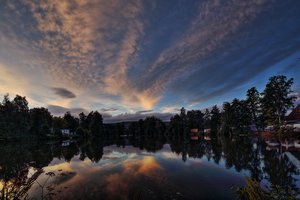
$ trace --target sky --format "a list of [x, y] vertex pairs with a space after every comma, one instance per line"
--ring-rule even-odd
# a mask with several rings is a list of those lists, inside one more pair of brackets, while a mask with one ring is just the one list
[[154, 115], [166, 120], [181, 107], [188, 109], [204, 109], [237, 98], [244, 99], [247, 89], [256, 86], [261, 93], [270, 76], [282, 74], [294, 79], [293, 89], [298, 97], [300, 92], [300, 1], [294, 0], [180, 0], [52, 0], [0, 0], [0, 96], [9, 93], [12, 99], [16, 94], [27, 97], [30, 107], [46, 107], [55, 115], [61, 115], [67, 111], [75, 113], [97, 110], [103, 115], [106, 122], [133, 120], [147, 116]]

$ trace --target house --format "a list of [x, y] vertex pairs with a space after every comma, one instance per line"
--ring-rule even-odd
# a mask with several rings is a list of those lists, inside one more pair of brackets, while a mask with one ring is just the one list
[[64, 140], [62, 143], [62, 147], [66, 147], [70, 145], [71, 141], [69, 140]]
[[198, 132], [199, 132], [197, 128], [192, 128], [194, 129], [190, 129], [190, 132], [194, 134], [198, 134]]
[[75, 135], [74, 133], [69, 130], [71, 129], [61, 129], [62, 136], [65, 137], [71, 137]]
[[292, 111], [285, 119], [286, 123], [294, 128], [299, 131], [300, 131], [300, 104], [296, 106]]
[[70, 133], [70, 130], [68, 129], [61, 129], [61, 133], [67, 135], [71, 134]]
[[198, 140], [199, 136], [199, 132], [197, 128], [192, 128], [194, 129], [190, 129], [190, 135], [192, 140]]
[[204, 129], [204, 133], [210, 133], [211, 129]]

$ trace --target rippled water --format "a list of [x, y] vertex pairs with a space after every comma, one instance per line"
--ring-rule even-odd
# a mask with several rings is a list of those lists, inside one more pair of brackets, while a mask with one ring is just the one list
[[[201, 139], [200, 141], [191, 141], [186, 139], [166, 141], [162, 138], [140, 138], [136, 139], [122, 138], [115, 140], [107, 140], [95, 139], [91, 141], [81, 141], [45, 142], [37, 141], [1, 144], [0, 170], [1, 180], [0, 187], [3, 194], [3, 187], [10, 197], [17, 196], [21, 199], [142, 199], [235, 199], [234, 188], [245, 184], [245, 177], [249, 176], [259, 181], [265, 186], [272, 184], [280, 185], [285, 188], [299, 188], [299, 177], [297, 168], [293, 165], [285, 155], [287, 151], [281, 148], [268, 149], [264, 142], [257, 138], [238, 137], [238, 138]], [[297, 149], [288, 150], [296, 159], [300, 155]]]

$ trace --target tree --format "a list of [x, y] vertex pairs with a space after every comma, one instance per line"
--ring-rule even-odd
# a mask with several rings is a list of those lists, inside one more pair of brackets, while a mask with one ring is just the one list
[[256, 128], [257, 129], [262, 127], [262, 122], [260, 121], [261, 115], [261, 110], [260, 105], [261, 99], [260, 94], [256, 88], [257, 87], [251, 87], [247, 92], [247, 97], [246, 102], [248, 106], [250, 112], [251, 118], [252, 123], [255, 124]]
[[207, 109], [205, 109], [204, 118], [204, 128], [207, 128], [205, 129], [210, 128], [210, 120], [211, 116], [210, 115], [210, 111]]
[[186, 110], [183, 106], [180, 110], [180, 117], [183, 123], [187, 122], [186, 121]]
[[279, 76], [272, 76], [266, 86], [262, 94], [263, 94], [262, 102], [262, 106], [264, 117], [267, 123], [269, 124], [276, 125], [280, 126], [285, 115], [288, 109], [292, 108], [295, 97], [291, 96], [292, 91], [291, 89], [293, 82], [293, 78], [287, 79], [287, 77], [282, 75], [277, 75]]
[[218, 109], [217, 105], [213, 106], [213, 107], [210, 113], [211, 113], [211, 128], [213, 132], [217, 132], [219, 130], [221, 123], [221, 116], [219, 108]]
[[96, 111], [94, 112], [93, 112], [91, 121], [89, 125], [90, 130], [93, 136], [101, 136], [101, 130], [103, 122], [103, 119], [101, 114]]
[[87, 138], [91, 135], [89, 135], [89, 131], [88, 130], [83, 128], [80, 126], [76, 129], [76, 135], [77, 135], [82, 138]]
[[147, 117], [144, 121], [143, 119], [143, 124], [145, 132], [145, 135], [150, 136], [162, 136], [164, 134], [165, 130], [165, 124], [159, 119], [153, 116], [149, 117]]
[[19, 95], [16, 95], [16, 96], [12, 102], [14, 107], [14, 109], [16, 112], [25, 113], [29, 111], [28, 104], [28, 100], [27, 102], [26, 97], [23, 97]]
[[12, 118], [13, 112], [13, 105], [9, 98], [9, 95], [7, 94], [5, 94], [2, 102], [0, 105], [0, 137], [5, 138], [9, 137], [11, 134], [11, 129], [13, 121], [12, 122], [13, 116]]
[[172, 133], [173, 137], [174, 135], [177, 136], [181, 135], [182, 132], [183, 134], [183, 129], [181, 117], [177, 114], [173, 116], [172, 116], [170, 120], [170, 132]]
[[240, 100], [236, 98], [232, 101], [231, 105], [232, 111], [232, 119], [233, 121], [232, 125], [240, 131], [242, 131], [246, 128], [251, 124], [251, 119], [250, 112], [248, 108], [247, 104], [245, 100]]
[[189, 128], [196, 128], [203, 130], [204, 119], [203, 118], [204, 114], [199, 110], [190, 110], [192, 111], [188, 111], [186, 116], [187, 118], [187, 124]]
[[52, 122], [52, 126], [53, 130], [55, 133], [60, 135], [61, 133], [61, 129], [63, 129], [67, 128], [67, 124], [65, 120], [61, 117], [53, 117]]
[[231, 104], [228, 102], [224, 102], [223, 105], [222, 121], [223, 125], [222, 123], [223, 130], [225, 134], [229, 133], [230, 134], [232, 133], [233, 121], [233, 113]]
[[71, 132], [75, 132], [79, 124], [79, 120], [76, 118], [72, 116], [70, 112], [66, 112], [63, 118], [66, 123], [66, 127], [68, 130], [69, 128]]
[[87, 121], [87, 117], [83, 112], [79, 114], [79, 126], [83, 128], [84, 129], [88, 129], [89, 123]]
[[[29, 119], [29, 111], [28, 102], [26, 99], [26, 97], [21, 97], [23, 96], [16, 95], [12, 102], [13, 106], [13, 117], [11, 120], [13, 121], [14, 127], [13, 127], [15, 135], [21, 136], [22, 134], [26, 134], [26, 133], [29, 129], [30, 120]], [[14, 123], [17, 122], [19, 123]]]
[[50, 133], [50, 129], [52, 126], [52, 116], [48, 109], [41, 107], [43, 108], [36, 108], [30, 109], [30, 132], [36, 135], [43, 136], [47, 135], [46, 134]]
[[89, 125], [92, 115], [86, 116], [83, 112], [79, 114], [79, 126], [76, 131], [76, 134], [81, 137], [86, 138], [88, 138], [90, 136]]
[[18, 95], [11, 101], [10, 102], [9, 96], [8, 94], [4, 96], [0, 109], [0, 136], [5, 137], [3, 138], [14, 137], [20, 137], [27, 133], [29, 128], [29, 112], [28, 103], [26, 99], [26, 97], [22, 97]]

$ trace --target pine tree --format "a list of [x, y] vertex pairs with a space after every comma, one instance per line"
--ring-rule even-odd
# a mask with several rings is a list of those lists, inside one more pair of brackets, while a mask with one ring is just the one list
[[262, 103], [262, 107], [264, 116], [264, 118], [268, 124], [270, 124], [280, 126], [285, 115], [288, 109], [292, 108], [295, 97], [291, 96], [292, 91], [293, 92], [291, 88], [293, 83], [293, 78], [287, 79], [287, 77], [282, 75], [277, 75], [279, 76], [274, 76], [269, 79], [269, 81], [266, 86], [263, 93]]

